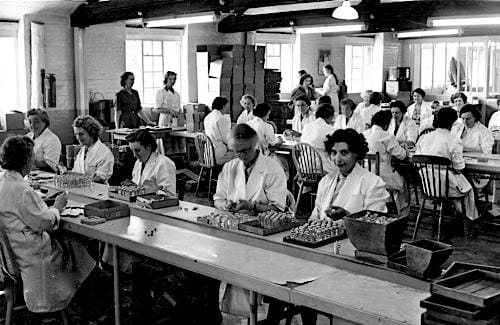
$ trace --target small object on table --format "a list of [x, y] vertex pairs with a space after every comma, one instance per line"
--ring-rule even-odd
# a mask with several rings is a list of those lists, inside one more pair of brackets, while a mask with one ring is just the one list
[[129, 202], [135, 202], [138, 195], [146, 194], [146, 190], [143, 186], [139, 186], [133, 183], [126, 183], [119, 186], [108, 186], [108, 196], [114, 198], [115, 198]]
[[208, 215], [197, 217], [197, 221], [200, 223], [208, 224], [218, 228], [231, 229], [238, 229], [238, 224], [244, 222], [255, 219], [255, 217], [252, 218], [249, 214], [237, 213], [233, 214], [228, 212], [213, 212]]
[[84, 216], [98, 216], [106, 219], [107, 220], [124, 217], [130, 217], [130, 207], [126, 204], [121, 203], [110, 200], [105, 200], [103, 201], [99, 201], [94, 203], [88, 204], [84, 206]]
[[294, 243], [295, 244], [312, 248], [319, 247], [337, 241], [346, 237], [345, 229], [341, 222], [336, 222], [330, 219], [323, 219], [321, 220], [311, 220], [300, 226], [292, 229], [291, 234], [283, 239], [284, 242]]
[[89, 216], [87, 217], [81, 217], [83, 218], [79, 221], [83, 224], [90, 225], [94, 225], [101, 224], [106, 222], [106, 219], [96, 216]]
[[138, 205], [153, 209], [175, 206], [179, 204], [178, 198], [169, 196], [164, 194], [158, 194], [152, 193], [154, 194], [144, 194], [137, 196], [137, 201]]
[[54, 184], [56, 187], [63, 188], [73, 188], [90, 187], [92, 183], [92, 179], [89, 177], [81, 174], [73, 173], [67, 173], [69, 174], [59, 175], [55, 175], [54, 178]]
[[256, 220], [252, 220], [245, 222], [243, 222], [238, 225], [238, 229], [249, 232], [264, 236], [285, 231], [290, 229], [298, 225], [293, 213], [289, 212], [269, 211], [258, 213]]

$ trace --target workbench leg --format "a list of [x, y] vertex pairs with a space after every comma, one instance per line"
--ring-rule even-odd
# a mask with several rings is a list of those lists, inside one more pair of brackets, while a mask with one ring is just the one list
[[113, 274], [114, 296], [114, 301], [115, 319], [115, 323], [116, 325], [120, 325], [121, 322], [120, 317], [120, 309], [119, 286], [119, 265], [118, 248], [116, 245], [112, 245], [113, 263]]
[[255, 325], [257, 324], [258, 316], [257, 294], [257, 293], [253, 291], [250, 291], [250, 310], [251, 308], [250, 317], [250, 325]]

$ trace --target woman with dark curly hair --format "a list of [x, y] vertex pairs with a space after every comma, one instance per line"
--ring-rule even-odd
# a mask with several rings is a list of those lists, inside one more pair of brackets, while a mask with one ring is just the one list
[[0, 216], [0, 224], [7, 237], [18, 265], [23, 285], [24, 299], [29, 310], [36, 313], [43, 313], [59, 311], [65, 309], [82, 283], [89, 275], [95, 266], [95, 262], [88, 254], [84, 246], [75, 240], [61, 236], [55, 239], [50, 232], [59, 228], [60, 214], [65, 208], [67, 201], [67, 194], [61, 194], [57, 196], [53, 207], [48, 207], [35, 191], [28, 184], [24, 179], [33, 166], [34, 158], [34, 142], [28, 137], [16, 136], [6, 140], [1, 148], [0, 159], [0, 165], [4, 170], [0, 175]]
[[464, 105], [467, 104], [468, 99], [466, 95], [462, 92], [455, 92], [450, 98], [451, 103], [454, 105], [454, 109], [459, 112]]
[[386, 204], [386, 200], [390, 197], [385, 188], [385, 184], [382, 179], [378, 176], [361, 167], [358, 162], [363, 160], [369, 149], [364, 136], [352, 129], [346, 129], [344, 130], [338, 130], [328, 137], [325, 146], [330, 158], [337, 168], [337, 173], [330, 173], [323, 177], [318, 186], [317, 196], [314, 209], [311, 215], [310, 219], [324, 219], [328, 217], [338, 219], [344, 215], [357, 212], [366, 209], [383, 212], [387, 211]]
[[[305, 73], [307, 74], [302, 75], [300, 79], [299, 84], [297, 87], [292, 90], [290, 97], [290, 102], [292, 106], [295, 99], [301, 96], [305, 96], [312, 102], [317, 98], [319, 94], [317, 93], [313, 87], [313, 77], [309, 74]], [[296, 111], [293, 113], [296, 114], [300, 112]]]
[[494, 139], [491, 131], [480, 122], [481, 114], [475, 106], [466, 103], [460, 110], [460, 116], [464, 124], [463, 132], [461, 134], [461, 138], [463, 145], [463, 152], [476, 152], [491, 153], [493, 148]]
[[78, 116], [74, 121], [73, 124], [74, 133], [80, 145], [82, 146], [76, 157], [73, 169], [72, 171], [92, 177], [94, 182], [105, 183], [112, 176], [114, 163], [114, 157], [110, 149], [99, 140], [99, 134], [102, 128], [102, 127], [97, 120], [90, 116]]
[[137, 128], [141, 125], [140, 120], [142, 119], [146, 124], [155, 125], [147, 116], [142, 109], [141, 103], [138, 92], [134, 89], [132, 89], [135, 79], [132, 72], [125, 72], [120, 77], [120, 84], [123, 88], [118, 92], [116, 93], [114, 103], [115, 110], [114, 119], [116, 128]]

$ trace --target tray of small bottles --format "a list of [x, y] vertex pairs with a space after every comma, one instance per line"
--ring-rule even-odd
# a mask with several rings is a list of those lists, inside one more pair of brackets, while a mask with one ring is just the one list
[[265, 236], [289, 230], [303, 223], [296, 220], [293, 213], [289, 212], [267, 211], [266, 212], [262, 212], [257, 215], [257, 219], [241, 223], [238, 225], [238, 229], [244, 231], [260, 235]]
[[142, 194], [137, 196], [137, 204], [141, 206], [153, 209], [166, 208], [164, 207], [179, 206], [179, 199], [176, 197], [170, 196], [163, 194], [157, 194], [153, 193], [151, 194]]
[[108, 186], [108, 197], [130, 202], [135, 202], [138, 195], [149, 194], [144, 187], [133, 184], [126, 185], [122, 185], [118, 186]]
[[315, 248], [323, 246], [345, 238], [347, 237], [344, 226], [343, 226], [342, 222], [334, 221], [330, 219], [325, 219], [321, 220], [311, 220], [300, 226], [293, 228], [290, 235], [283, 238], [283, 242], [291, 243], [311, 248]]
[[69, 174], [58, 175], [54, 175], [54, 185], [59, 188], [74, 188], [91, 187], [92, 179], [86, 175], [74, 173], [67, 173]]
[[244, 213], [234, 213], [224, 212], [218, 211], [220, 212], [213, 212], [207, 215], [197, 217], [197, 220], [199, 223], [208, 224], [218, 228], [229, 229], [238, 229], [238, 224], [244, 222], [255, 219], [257, 217]]

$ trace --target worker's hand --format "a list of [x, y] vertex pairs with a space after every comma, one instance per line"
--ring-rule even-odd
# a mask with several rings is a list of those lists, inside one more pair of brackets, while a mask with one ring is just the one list
[[63, 192], [56, 197], [55, 202], [53, 207], [57, 209], [60, 212], [62, 212], [65, 208], [67, 204], [68, 200], [68, 196], [67, 192]]
[[242, 210], [247, 210], [249, 211], [253, 209], [254, 208], [254, 204], [246, 200], [239, 200], [239, 201], [234, 209], [235, 212]]
[[231, 200], [227, 200], [225, 206], [224, 205], [224, 210], [229, 211], [233, 211], [236, 205], [236, 203]]
[[331, 208], [325, 211], [325, 212], [327, 216], [328, 217], [333, 220], [337, 220], [342, 219], [345, 215], [346, 217], [347, 213], [346, 210], [340, 207], [334, 206], [331, 207]]
[[280, 136], [277, 137], [278, 141], [278, 145], [283, 143], [284, 141], [282, 137]]

